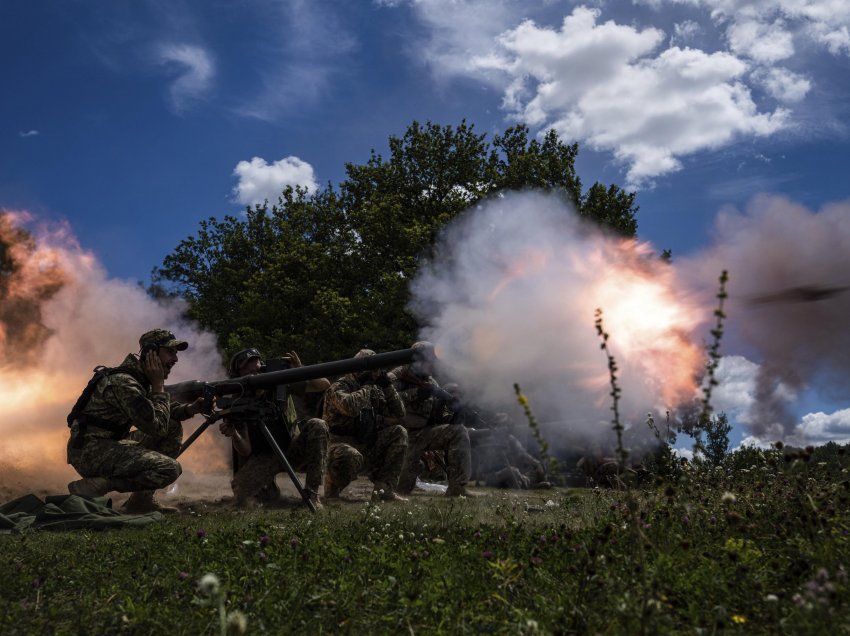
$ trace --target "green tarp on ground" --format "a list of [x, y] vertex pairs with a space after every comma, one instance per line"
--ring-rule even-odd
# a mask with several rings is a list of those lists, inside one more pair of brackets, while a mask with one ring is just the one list
[[87, 498], [74, 495], [65, 495], [49, 496], [43, 501], [31, 493], [0, 506], [0, 533], [18, 532], [29, 529], [65, 530], [80, 529], [103, 529], [132, 526], [141, 526], [162, 519], [162, 512], [153, 512], [137, 515], [125, 515], [113, 509], [111, 499], [106, 497]]

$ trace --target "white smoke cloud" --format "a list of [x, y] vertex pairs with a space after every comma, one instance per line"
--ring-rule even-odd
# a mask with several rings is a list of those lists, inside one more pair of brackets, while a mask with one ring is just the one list
[[254, 157], [250, 161], [241, 161], [236, 165], [233, 174], [238, 177], [239, 182], [233, 191], [236, 202], [247, 205], [261, 204], [267, 200], [274, 204], [286, 186], [302, 186], [312, 193], [318, 189], [313, 167], [308, 163], [295, 156], [289, 156], [270, 164], [260, 157]]
[[691, 343], [687, 336], [711, 315], [690, 303], [688, 291], [679, 285], [674, 269], [664, 263], [645, 245], [611, 236], [584, 222], [558, 197], [538, 193], [510, 193], [472, 209], [448, 227], [441, 239], [435, 260], [422, 268], [412, 286], [415, 310], [427, 326], [421, 336], [434, 342], [447, 372], [475, 402], [497, 410], [517, 411], [512, 383], [519, 383], [529, 398], [537, 419], [543, 422], [558, 422], [557, 431], [549, 431], [557, 442], [558, 431], [613, 444], [609, 374], [594, 324], [594, 310], [601, 307], [611, 349], [619, 367], [618, 380], [623, 393], [619, 408], [623, 423], [642, 423], [649, 411], [656, 415], [694, 397], [693, 377], [703, 362], [702, 351]]

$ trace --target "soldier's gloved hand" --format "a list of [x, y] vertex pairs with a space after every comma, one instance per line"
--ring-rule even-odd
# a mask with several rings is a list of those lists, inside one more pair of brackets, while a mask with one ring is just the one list
[[374, 381], [376, 385], [382, 388], [388, 388], [392, 383], [390, 378], [386, 371], [381, 371], [376, 377]]

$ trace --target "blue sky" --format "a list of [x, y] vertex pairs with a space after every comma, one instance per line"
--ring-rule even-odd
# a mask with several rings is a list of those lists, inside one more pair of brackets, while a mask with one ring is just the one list
[[[486, 0], [255, 0], [163, 1], [3, 0], [0, 4], [0, 208], [28, 210], [46, 219], [67, 219], [83, 247], [92, 251], [113, 277], [143, 280], [204, 217], [235, 213], [290, 184], [337, 184], [344, 176], [344, 162], [365, 163], [371, 148], [385, 152], [387, 139], [415, 120], [457, 125], [463, 118], [491, 135], [520, 120], [536, 132], [555, 126], [564, 139], [581, 143], [578, 171], [587, 186], [597, 180], [637, 190], [639, 237], [683, 257], [711, 245], [715, 217], [720, 209], [743, 209], [759, 192], [780, 195], [816, 214], [827, 203], [847, 200], [850, 33], [850, 4], [826, 0], [636, 0], [632, 3]], [[840, 388], [825, 397], [804, 395], [803, 412], [824, 410], [832, 425], [850, 430], [850, 413]]]

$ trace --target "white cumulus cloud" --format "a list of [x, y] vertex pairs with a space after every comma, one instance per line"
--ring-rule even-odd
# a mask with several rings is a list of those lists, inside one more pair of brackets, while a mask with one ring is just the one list
[[[501, 69], [513, 79], [504, 102], [517, 118], [537, 126], [554, 127], [564, 138], [583, 140], [596, 150], [609, 151], [628, 166], [627, 187], [645, 187], [656, 177], [681, 168], [680, 158], [698, 151], [720, 147], [742, 136], [770, 135], [787, 124], [787, 111], [760, 112], [743, 80], [749, 65], [734, 55], [724, 52], [706, 53], [697, 49], [673, 47], [656, 52], [665, 35], [658, 28], [641, 29], [608, 21], [598, 24], [599, 12], [581, 6], [565, 18], [559, 31], [527, 21], [501, 36]], [[494, 67], [495, 57], [487, 61]]]
[[310, 164], [295, 156], [289, 156], [269, 164], [262, 157], [254, 157], [249, 161], [240, 161], [236, 166], [233, 173], [240, 180], [233, 190], [235, 201], [247, 205], [261, 204], [267, 200], [275, 203], [286, 186], [302, 186], [312, 193], [319, 189], [315, 178], [314, 169]]
[[[655, 179], [680, 169], [684, 158], [755, 138], [771, 136], [806, 122], [806, 112], [798, 105], [813, 93], [819, 65], [814, 55], [850, 55], [850, 1], [835, 0], [635, 0], [628, 16], [611, 21], [612, 5], [597, 2], [571, 7], [545, 0], [522, 2], [507, 0], [373, 0], [387, 10], [409, 10], [418, 25], [410, 34], [410, 56], [427, 64], [436, 78], [466, 77], [502, 90], [502, 107], [511, 119], [525, 123], [539, 130], [554, 126], [561, 135], [612, 155], [626, 170], [627, 188], [651, 187]], [[660, 30], [661, 16], [675, 4], [682, 18]]]
[[755, 74], [754, 78], [761, 83], [770, 95], [779, 101], [786, 103], [794, 103], [802, 101], [811, 89], [811, 82], [803, 76], [782, 68], [771, 68]]
[[792, 443], [796, 441], [798, 445], [818, 445], [833, 441], [840, 444], [850, 443], [850, 408], [827, 414], [822, 412], [810, 413], [804, 416], [797, 429], [794, 439], [789, 439]]

